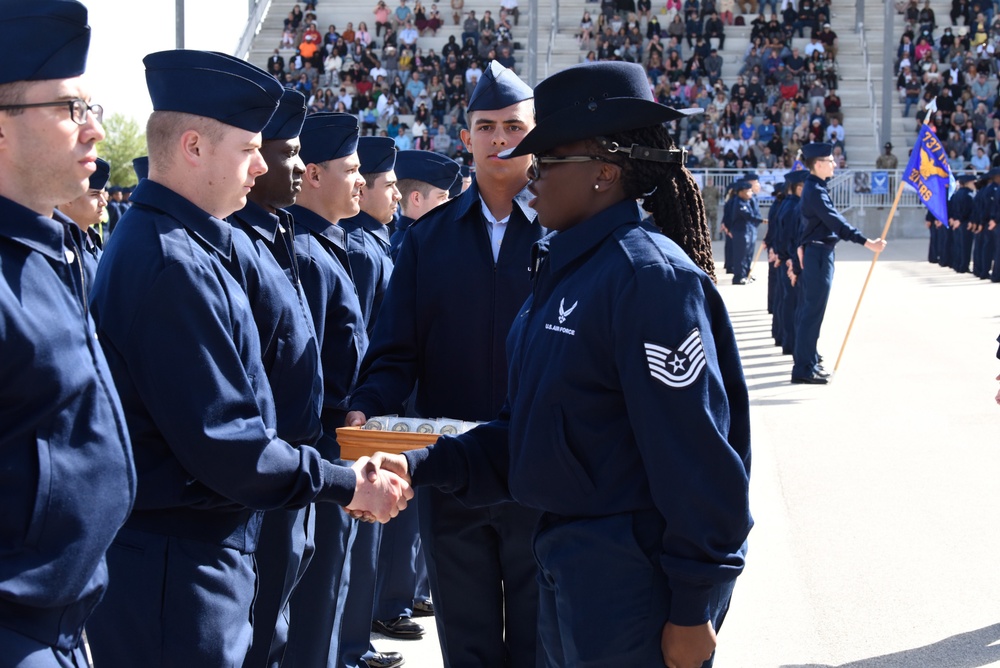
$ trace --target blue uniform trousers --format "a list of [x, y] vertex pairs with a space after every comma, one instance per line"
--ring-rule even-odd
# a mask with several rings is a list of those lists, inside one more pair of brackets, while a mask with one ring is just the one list
[[945, 267], [949, 267], [951, 263], [952, 230], [948, 227], [943, 226], [939, 228], [935, 227], [938, 239], [937, 246], [937, 261], [940, 266]]
[[511, 502], [479, 508], [468, 508], [453, 496], [429, 487], [418, 488], [421, 533], [435, 608], [435, 615], [445, 668], [534, 668], [537, 664], [537, 566], [531, 552], [531, 537], [537, 525], [539, 513]]
[[[661, 564], [664, 525], [662, 517], [654, 510], [593, 518], [561, 518], [545, 515], [534, 539], [534, 550], [539, 567], [539, 638], [546, 668], [604, 668], [610, 666], [662, 666], [661, 632], [670, 615], [671, 593], [670, 584]], [[714, 627], [718, 632], [727, 613], [734, 581], [714, 588], [711, 614]], [[702, 666], [711, 667], [712, 658]]]
[[799, 277], [800, 290], [795, 326], [794, 363], [792, 373], [792, 378], [807, 378], [817, 371], [818, 360], [817, 345], [834, 275], [834, 248], [819, 244], [808, 244], [804, 247], [802, 272]]
[[254, 606], [254, 632], [251, 647], [243, 664], [244, 668], [277, 668], [281, 665], [287, 644], [290, 614], [289, 601], [293, 591], [303, 577], [314, 552], [315, 507], [311, 504], [305, 508], [294, 510], [276, 510], [265, 513], [258, 546], [255, 554], [259, 576], [258, 591]]
[[732, 244], [734, 246], [732, 264], [734, 282], [745, 279], [749, 273], [751, 263], [753, 259], [753, 250], [757, 236], [757, 230], [756, 226], [749, 224], [737, 223], [732, 230], [733, 235]]
[[966, 229], [964, 224], [952, 231], [952, 268], [959, 273], [964, 273], [968, 272], [969, 262], [971, 256], [972, 240], [972, 233]]
[[929, 263], [936, 263], [938, 260], [938, 251], [939, 239], [938, 228], [932, 223], [929, 229], [928, 260]]
[[135, 530], [127, 527], [122, 528], [108, 551], [109, 585], [103, 602], [96, 609], [86, 627], [95, 664], [104, 668], [193, 668], [197, 666], [241, 666], [250, 645], [252, 612], [256, 583], [254, 556], [222, 545]]
[[419, 517], [415, 498], [397, 517], [383, 527], [378, 559], [378, 575], [376, 587], [374, 618], [380, 620], [388, 620], [403, 616], [408, 617], [412, 616], [412, 607], [417, 594], [418, 582], [418, 565], [421, 540], [419, 534]]
[[89, 665], [80, 646], [68, 651], [61, 650], [4, 627], [0, 627], [0, 668], [88, 668]]
[[993, 251], [992, 264], [992, 271], [990, 275], [991, 282], [1000, 282], [1000, 224], [991, 232], [988, 232], [992, 238]]
[[781, 291], [779, 269], [775, 267], [769, 261], [768, 266], [768, 310], [772, 315], [771, 333], [776, 345], [781, 346], [782, 342], [781, 309]]
[[975, 235], [975, 244], [973, 248], [973, 271], [974, 275], [980, 278], [984, 278], [988, 277], [992, 260], [994, 246], [992, 234], [984, 225], [983, 231]]
[[[312, 561], [291, 598], [289, 635], [283, 668], [365, 668], [360, 658], [369, 650], [374, 590], [374, 565], [377, 552], [376, 527], [354, 520], [336, 504], [316, 505], [316, 529], [315, 550]], [[367, 611], [362, 610], [367, 597]]]
[[782, 303], [781, 308], [782, 346], [782, 354], [793, 354], [796, 336], [795, 331], [795, 320], [798, 303], [799, 285], [793, 286], [787, 273], [783, 271], [780, 276], [781, 280]]
[[730, 274], [734, 273], [734, 268], [733, 257], [735, 236], [729, 236], [733, 233], [730, 229], [728, 234], [724, 234], [724, 268], [726, 272]]

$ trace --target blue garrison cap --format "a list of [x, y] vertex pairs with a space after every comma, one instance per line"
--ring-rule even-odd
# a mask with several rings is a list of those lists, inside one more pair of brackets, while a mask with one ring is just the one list
[[398, 179], [411, 179], [427, 183], [435, 187], [447, 190], [451, 189], [457, 179], [461, 186], [460, 166], [457, 162], [443, 155], [423, 150], [403, 150], [396, 155], [395, 172]]
[[306, 113], [306, 100], [303, 94], [293, 89], [284, 89], [277, 109], [263, 130], [262, 135], [263, 140], [288, 140], [299, 136]]
[[491, 61], [477, 84], [470, 97], [467, 111], [487, 110], [489, 111], [503, 109], [519, 102], [533, 98], [534, 94], [532, 88], [525, 83], [511, 70], [502, 66], [496, 61]]
[[181, 112], [207, 117], [250, 132], [261, 132], [275, 111], [284, 89], [275, 78], [253, 65], [222, 53], [192, 50], [172, 50], [149, 54], [144, 59], [147, 85], [154, 110]]
[[465, 163], [460, 166], [460, 171], [462, 178], [470, 178], [472, 174], [471, 167]]
[[149, 164], [147, 155], [135, 158], [132, 162], [133, 168], [139, 180], [146, 178], [148, 178]]
[[0, 70], [0, 84], [13, 82], [71, 78], [82, 75], [85, 70], [91, 33], [87, 20], [88, 14], [86, 7], [76, 0], [0, 0], [0, 38], [10, 56]]
[[351, 155], [357, 151], [359, 139], [359, 124], [357, 116], [336, 112], [322, 112], [306, 116], [300, 135], [301, 148], [300, 156], [305, 164], [317, 164]]
[[979, 178], [974, 174], [962, 174], [957, 177], [957, 181], [960, 183], [967, 183], [976, 181]]
[[802, 156], [804, 160], [831, 156], [833, 151], [833, 145], [828, 143], [810, 143], [802, 147]]
[[780, 180], [772, 183], [772, 188], [774, 193], [778, 193], [782, 192], [786, 190], [788, 184], [784, 180]]
[[738, 180], [733, 184], [732, 189], [737, 192], [751, 189], [751, 185], [749, 181], [743, 180]]
[[808, 170], [802, 169], [791, 171], [785, 174], [784, 178], [787, 185], [796, 185], [802, 183], [804, 183], [809, 174]]
[[96, 162], [96, 171], [90, 176], [89, 183], [89, 189], [98, 190], [103, 190], [107, 184], [110, 177], [110, 163], [103, 159], [97, 157]]
[[755, 181], [759, 181], [759, 177], [757, 173], [753, 172], [745, 172], [743, 176], [742, 175], [742, 180], [750, 182]]
[[377, 174], [392, 171], [396, 161], [397, 150], [393, 140], [387, 137], [364, 136], [359, 138], [357, 149], [358, 157], [361, 163], [360, 174]]
[[1000, 176], [1000, 166], [992, 168], [985, 174], [983, 178], [992, 178], [996, 176]]

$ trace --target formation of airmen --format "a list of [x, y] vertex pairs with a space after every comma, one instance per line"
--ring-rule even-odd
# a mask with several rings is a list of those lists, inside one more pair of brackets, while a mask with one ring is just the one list
[[[725, 489], [691, 488], [727, 512], [690, 513], [635, 479], [643, 466], [637, 449], [620, 458], [599, 494], [577, 498], [581, 510], [617, 503], [618, 530], [640, 531], [657, 584], [655, 609], [640, 612], [655, 631], [640, 648], [686, 668], [709, 660], [745, 551], [748, 530], [749, 424], [747, 396], [731, 326], [714, 288], [707, 229], [694, 186], [662, 124], [684, 114], [651, 101], [641, 67], [603, 64], [551, 79], [549, 105], [581, 93], [580, 76], [607, 89], [613, 100], [573, 108], [607, 111], [572, 123], [554, 120], [516, 157], [509, 152], [535, 128], [535, 92], [510, 70], [492, 62], [471, 94], [462, 138], [476, 162], [476, 176], [431, 151], [398, 151], [388, 138], [360, 137], [357, 117], [338, 113], [306, 114], [305, 98], [252, 65], [221, 53], [181, 50], [152, 53], [143, 58], [153, 111], [146, 126], [148, 155], [133, 163], [140, 182], [129, 195], [105, 193], [111, 166], [97, 156], [103, 109], [91, 101], [84, 74], [90, 35], [86, 8], [75, 0], [0, 0], [0, 35], [22, 55], [0, 74], [0, 453], [0, 542], [0, 668], [85, 667], [84, 629], [95, 665], [105, 667], [205, 666], [394, 668], [404, 657], [372, 647], [372, 630], [407, 639], [424, 634], [414, 617], [434, 614], [446, 666], [569, 666], [583, 650], [625, 656], [629, 643], [592, 648], [589, 629], [602, 622], [603, 607], [591, 611], [566, 635], [564, 595], [575, 602], [585, 591], [546, 587], [560, 605], [539, 599], [539, 562], [532, 545], [541, 523], [552, 540], [577, 521], [570, 506], [556, 526], [550, 506], [567, 487], [559, 481], [531, 507], [489, 487], [482, 503], [464, 504], [454, 471], [413, 493], [408, 475], [371, 459], [341, 460], [335, 429], [394, 412], [485, 422], [505, 413], [509, 390], [507, 336], [531, 295], [539, 267], [554, 268], [583, 232], [548, 235], [532, 205], [541, 199], [528, 186], [558, 187], [558, 163], [575, 163], [601, 171], [586, 200], [601, 229], [619, 225], [643, 260], [639, 294], [684, 281], [688, 322], [664, 314], [647, 328], [684, 342], [667, 368], [640, 340], [630, 341], [628, 394], [592, 393], [601, 407], [632, 401], [649, 419], [635, 428], [619, 410], [620, 432], [635, 429], [645, 451], [659, 441], [656, 406], [666, 397], [683, 397], [712, 447], [698, 441], [699, 464], [727, 470]], [[606, 156], [532, 156], [600, 133], [653, 131], [655, 137], [624, 166]], [[634, 202], [651, 181], [674, 185], [684, 222], [673, 231], [687, 246], [640, 226]], [[613, 320], [554, 296], [560, 325], [574, 314], [593, 323], [590, 333], [559, 326], [559, 341], [597, 350]], [[657, 459], [679, 489], [696, 478], [669, 464], [692, 446], [679, 432]], [[563, 564], [595, 566], [606, 550], [580, 549]], [[753, 208], [731, 227], [748, 240], [756, 228]], [[581, 366], [609, 385], [604, 353]], [[582, 530], [598, 543], [620, 539], [589, 523]], [[664, 515], [685, 519], [681, 540], [664, 527]], [[639, 268], [612, 261], [617, 286]], [[550, 447], [564, 447], [562, 417], [548, 435]], [[657, 219], [667, 222], [677, 205], [664, 194]], [[94, 231], [106, 206], [114, 233]], [[620, 305], [605, 281], [603, 308]], [[524, 369], [550, 374], [540, 357]]]
[[961, 174], [956, 178], [958, 186], [949, 199], [947, 210], [948, 219], [947, 224], [937, 220], [929, 211], [926, 219], [930, 234], [928, 253], [928, 261], [952, 269], [958, 273], [972, 273], [976, 278], [1000, 283], [1000, 231], [997, 224], [1000, 219], [1000, 168], [992, 168], [983, 175]]
[[[775, 197], [768, 214], [768, 226], [763, 243], [768, 255], [768, 311], [772, 316], [771, 335], [784, 354], [793, 356], [792, 384], [821, 384], [829, 383], [830, 374], [823, 368], [821, 356], [816, 349], [834, 274], [834, 247], [839, 240], [846, 240], [861, 244], [877, 253], [885, 248], [884, 240], [866, 238], [837, 212], [826, 188], [826, 181], [834, 175], [833, 145], [813, 142], [802, 148], [805, 169], [789, 171], [782, 182], [775, 184]], [[749, 275], [757, 236], [756, 229], [763, 220], [754, 197], [757, 174], [747, 173], [730, 186], [729, 197], [724, 205], [722, 227], [726, 234], [725, 267], [737, 285], [747, 284], [753, 277]]]

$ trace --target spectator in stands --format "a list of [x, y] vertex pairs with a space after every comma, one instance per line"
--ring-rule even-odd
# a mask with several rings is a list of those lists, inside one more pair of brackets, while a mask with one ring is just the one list
[[406, 123], [400, 123], [399, 128], [399, 134], [394, 138], [394, 142], [398, 150], [411, 150], [413, 147], [413, 138]]
[[758, 4], [757, 0], [736, 0], [742, 14], [754, 14], [758, 12]]
[[716, 82], [721, 80], [723, 63], [723, 59], [719, 54], [717, 49], [712, 49], [709, 55], [704, 61], [704, 70], [710, 84], [714, 86]]
[[930, 7], [930, 0], [925, 0], [924, 6], [920, 9], [917, 20], [922, 31], [926, 31], [932, 34], [936, 27], [936, 23], [934, 10]]
[[706, 39], [717, 38], [719, 42], [718, 49], [724, 49], [725, 37], [725, 32], [724, 25], [717, 12], [713, 11], [705, 23], [704, 30], [704, 35]]
[[519, 11], [518, 0], [500, 0], [501, 14], [513, 17], [514, 25], [518, 25], [519, 21]]
[[785, 58], [783, 60], [787, 69], [796, 76], [801, 76], [805, 70], [806, 64], [806, 60], [801, 56], [797, 47], [793, 47], [790, 54]]
[[407, 6], [407, 0], [400, 0], [400, 4], [394, 10], [392, 14], [392, 18], [394, 26], [397, 31], [408, 21], [412, 20], [413, 16], [412, 12], [409, 6]]
[[913, 74], [908, 66], [904, 66], [902, 71], [897, 79], [897, 87], [904, 99], [904, 110], [903, 117], [908, 117], [910, 108], [919, 102], [921, 91], [921, 81]]
[[685, 30], [684, 34], [689, 48], [693, 48], [695, 40], [702, 35], [702, 22], [698, 15], [697, 11], [692, 11], [687, 14], [685, 22]]
[[840, 124], [838, 119], [832, 117], [825, 131], [825, 138], [826, 142], [843, 147], [846, 138], [844, 128]]
[[816, 15], [810, 0], [802, 0], [792, 29], [797, 32], [800, 38], [804, 37], [804, 30], [808, 28], [811, 32], [816, 30]]
[[479, 24], [474, 10], [470, 10], [465, 19], [462, 25], [462, 29], [461, 40], [464, 46], [468, 40], [472, 40], [473, 45], [477, 45], [478, 43], [480, 33], [479, 28]]
[[416, 29], [411, 21], [407, 20], [404, 25], [404, 28], [400, 31], [398, 36], [399, 44], [402, 48], [407, 48], [415, 52], [419, 33]]
[[961, 20], [968, 26], [970, 19], [970, 6], [968, 0], [952, 0], [950, 15], [952, 25], [958, 25], [958, 21]]
[[389, 21], [390, 13], [384, 0], [379, 0], [373, 11], [375, 18], [376, 37], [380, 37], [382, 29], [391, 25]]

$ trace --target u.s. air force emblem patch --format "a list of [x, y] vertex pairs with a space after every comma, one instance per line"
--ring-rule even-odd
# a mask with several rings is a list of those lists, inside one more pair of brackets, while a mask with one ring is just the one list
[[683, 388], [692, 384], [700, 375], [707, 363], [699, 330], [695, 328], [687, 336], [682, 343], [672, 349], [648, 342], [644, 343], [646, 358], [651, 376], [665, 385], [675, 388]]

